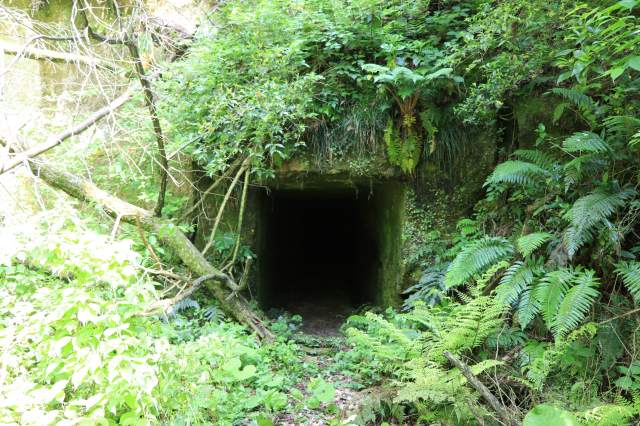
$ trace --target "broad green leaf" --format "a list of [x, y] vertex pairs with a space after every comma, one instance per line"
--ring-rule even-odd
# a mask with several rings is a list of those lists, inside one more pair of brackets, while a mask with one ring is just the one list
[[633, 56], [627, 60], [627, 65], [631, 68], [637, 71], [640, 71], [640, 56]]
[[636, 6], [637, 2], [637, 0], [621, 0], [617, 3], [621, 6], [625, 8], [630, 10], [634, 8]]
[[545, 404], [541, 404], [534, 407], [525, 417], [523, 424], [523, 426], [579, 426], [580, 424], [577, 418], [570, 412], [554, 406]]
[[626, 66], [619, 66], [621, 67], [616, 67], [609, 70], [609, 73], [613, 81], [614, 80], [615, 80], [623, 74], [626, 68]]

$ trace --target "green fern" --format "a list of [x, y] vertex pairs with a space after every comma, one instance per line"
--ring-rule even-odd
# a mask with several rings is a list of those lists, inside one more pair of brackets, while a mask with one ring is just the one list
[[415, 310], [408, 317], [423, 324], [429, 323], [431, 332], [423, 333], [424, 342], [426, 346], [426, 359], [432, 361], [441, 363], [446, 361], [443, 356], [445, 350], [458, 354], [475, 349], [484, 343], [488, 337], [504, 326], [503, 317], [506, 309], [505, 305], [497, 303], [491, 296], [479, 296], [470, 299], [464, 304], [455, 304], [451, 307], [440, 310], [423, 307]]
[[545, 232], [536, 232], [521, 237], [517, 240], [516, 244], [518, 251], [522, 254], [523, 258], [528, 256], [539, 248], [551, 238], [553, 235]]
[[627, 262], [621, 262], [616, 265], [616, 273], [621, 276], [623, 282], [636, 303], [640, 303], [640, 262], [636, 261], [631, 261]]
[[502, 277], [496, 291], [497, 300], [501, 303], [509, 305], [514, 305], [518, 300], [522, 292], [530, 287], [535, 277], [540, 271], [540, 265], [534, 262], [529, 262], [517, 261], [508, 269]]
[[532, 297], [536, 302], [540, 310], [548, 328], [551, 329], [560, 306], [564, 298], [570, 287], [574, 274], [573, 269], [565, 268], [559, 270], [553, 271], [546, 274], [536, 285], [532, 291]]
[[596, 153], [600, 154], [609, 152], [610, 148], [606, 142], [598, 135], [592, 132], [585, 131], [583, 132], [577, 132], [568, 138], [563, 143], [562, 150], [568, 153], [574, 153], [578, 152], [587, 153]]
[[597, 103], [590, 97], [584, 93], [580, 91], [575, 89], [561, 88], [552, 88], [552, 93], [556, 94], [569, 101], [582, 110], [587, 111], [595, 112], [597, 108]]
[[577, 327], [584, 318], [600, 293], [598, 289], [599, 281], [593, 270], [584, 270], [577, 274], [573, 280], [574, 285], [567, 293], [560, 304], [557, 314], [553, 322], [552, 329], [556, 339], [560, 338]]
[[516, 158], [530, 162], [548, 171], [550, 171], [557, 166], [558, 163], [554, 157], [549, 154], [539, 150], [531, 149], [520, 149], [513, 152]]
[[465, 246], [462, 250], [450, 264], [445, 277], [445, 284], [447, 289], [466, 283], [470, 278], [484, 270], [496, 262], [505, 258], [513, 253], [513, 247], [506, 239], [497, 237], [485, 237], [480, 239], [476, 240]]
[[636, 132], [640, 132], [640, 119], [632, 116], [611, 116], [603, 120], [608, 133], [625, 138], [633, 137]]
[[631, 136], [628, 142], [628, 146], [632, 148], [638, 146], [636, 145], [640, 144], [640, 131], [637, 132]]
[[570, 220], [570, 225], [565, 232], [564, 241], [569, 257], [573, 257], [580, 247], [581, 247], [592, 238], [596, 227], [601, 224], [618, 209], [624, 206], [627, 200], [635, 194], [635, 190], [628, 188], [620, 190], [600, 189], [577, 200], [568, 212], [566, 217]]
[[640, 415], [640, 393], [635, 390], [630, 390], [631, 402], [622, 396], [617, 395], [612, 403], [600, 405], [580, 414], [584, 419], [586, 426], [619, 426], [632, 424], [633, 417]]
[[521, 329], [523, 332], [528, 325], [535, 317], [538, 313], [540, 308], [537, 300], [533, 297], [531, 288], [527, 288], [521, 293], [517, 308], [516, 313]]
[[501, 279], [496, 291], [496, 300], [501, 303], [512, 306], [517, 304], [517, 316], [523, 330], [539, 311], [539, 303], [531, 294], [532, 286], [536, 278], [544, 273], [542, 258], [515, 262], [505, 273]]
[[392, 120], [389, 120], [385, 128], [383, 136], [384, 141], [387, 149], [387, 153], [389, 161], [392, 165], [399, 165], [401, 156], [402, 144], [401, 139], [398, 133], [397, 129], [394, 128]]
[[498, 165], [487, 179], [484, 184], [485, 187], [492, 184], [503, 183], [521, 185], [532, 185], [540, 181], [550, 173], [541, 167], [535, 164], [523, 161], [515, 160], [509, 160]]
[[584, 154], [576, 157], [564, 164], [563, 169], [564, 169], [565, 187], [566, 190], [581, 181], [584, 176], [592, 177], [598, 173], [602, 168], [608, 164], [607, 159], [598, 154]]
[[399, 162], [399, 165], [403, 171], [408, 174], [413, 172], [419, 161], [421, 149], [421, 141], [418, 135], [412, 133], [407, 136], [401, 146]]

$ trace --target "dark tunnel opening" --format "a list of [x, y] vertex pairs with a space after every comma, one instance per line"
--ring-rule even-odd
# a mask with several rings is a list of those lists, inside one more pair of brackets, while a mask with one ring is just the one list
[[272, 308], [303, 316], [303, 331], [318, 334], [331, 334], [359, 305], [375, 303], [380, 265], [380, 242], [376, 228], [378, 224], [372, 191], [358, 191], [351, 188], [347, 190], [319, 191], [274, 191], [264, 196], [260, 231], [259, 274], [259, 297], [264, 308], [268, 310]]

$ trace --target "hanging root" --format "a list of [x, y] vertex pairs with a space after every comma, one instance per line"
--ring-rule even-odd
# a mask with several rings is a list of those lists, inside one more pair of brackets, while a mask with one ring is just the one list
[[219, 208], [209, 240], [202, 251], [202, 254], [205, 255], [212, 245], [214, 241], [216, 233], [227, 203], [231, 195], [233, 190], [238, 182], [240, 177], [248, 168], [250, 159], [248, 157], [243, 163], [240, 169], [235, 176], [229, 187]]

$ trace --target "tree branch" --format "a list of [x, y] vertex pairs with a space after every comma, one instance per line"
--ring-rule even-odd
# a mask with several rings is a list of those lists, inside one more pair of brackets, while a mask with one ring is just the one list
[[83, 0], [81, 5], [76, 5], [77, 10], [87, 33], [90, 38], [103, 43], [124, 45], [128, 50], [134, 62], [135, 71], [143, 89], [145, 102], [149, 111], [150, 117], [155, 135], [158, 148], [159, 165], [161, 170], [160, 179], [160, 188], [154, 212], [156, 216], [160, 217], [164, 204], [167, 185], [168, 171], [168, 164], [165, 139], [158, 116], [154, 94], [141, 59], [137, 43], [137, 37], [134, 37], [129, 34], [125, 34], [120, 38], [110, 38], [95, 32], [90, 25], [85, 8], [88, 7]]
[[16, 60], [22, 57], [24, 58], [36, 60], [49, 60], [54, 62], [77, 63], [81, 63], [90, 66], [102, 65], [111, 66], [94, 57], [84, 55], [65, 52], [54, 50], [29, 47], [29, 44], [37, 38], [33, 38], [24, 45], [17, 45], [0, 39], [0, 51], [16, 56]]
[[107, 105], [95, 112], [82, 122], [77, 125], [49, 138], [44, 142], [17, 154], [0, 165], [0, 175], [16, 167], [29, 159], [37, 156], [53, 148], [70, 137], [77, 135], [81, 133], [107, 115], [111, 113], [126, 103], [130, 99], [132, 90], [130, 86], [124, 93]]
[[133, 224], [139, 219], [141, 227], [149, 232], [155, 233], [160, 241], [171, 249], [196, 276], [213, 275], [217, 278], [206, 281], [206, 286], [218, 300], [222, 309], [230, 315], [253, 330], [260, 339], [268, 341], [273, 340], [274, 336], [264, 323], [262, 319], [251, 307], [246, 299], [239, 294], [227, 300], [227, 296], [237, 290], [238, 286], [229, 276], [223, 273], [210, 264], [191, 242], [172, 222], [162, 218], [155, 217], [152, 212], [131, 204], [102, 190], [92, 183], [78, 176], [63, 171], [50, 164], [31, 158], [30, 163], [33, 173], [52, 186], [65, 192], [74, 198], [98, 204], [108, 213], [113, 216], [121, 216], [122, 221]]
[[458, 368], [464, 377], [466, 378], [470, 385], [476, 389], [498, 415], [505, 424], [512, 426], [520, 426], [520, 425], [513, 413], [510, 412], [472, 372], [468, 365], [460, 360], [448, 351], [444, 351], [444, 355], [454, 366]]

